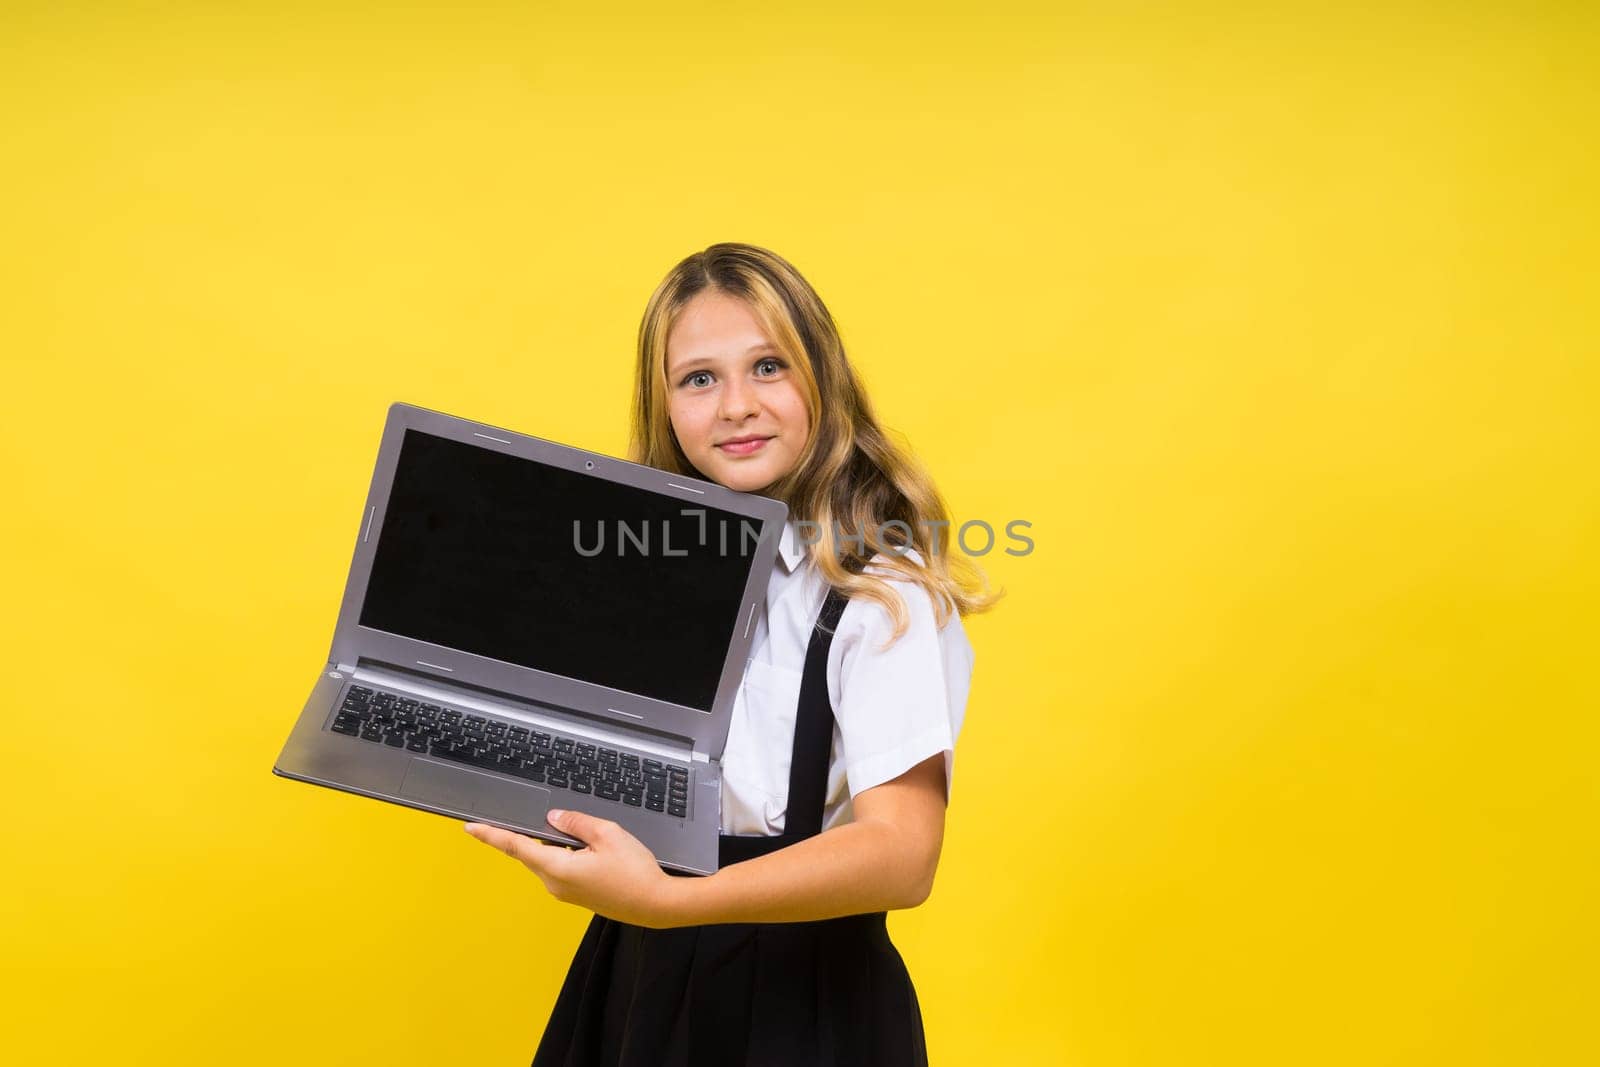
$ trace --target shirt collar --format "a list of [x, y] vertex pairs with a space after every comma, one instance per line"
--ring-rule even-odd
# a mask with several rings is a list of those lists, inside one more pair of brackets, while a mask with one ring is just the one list
[[793, 573], [803, 559], [805, 552], [795, 520], [790, 520], [786, 525], [780, 537], [778, 555], [786, 572]]

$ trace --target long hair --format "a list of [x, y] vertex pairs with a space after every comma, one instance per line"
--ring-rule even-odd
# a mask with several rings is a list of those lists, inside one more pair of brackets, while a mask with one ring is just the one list
[[[668, 411], [667, 338], [683, 307], [701, 291], [711, 290], [744, 300], [800, 377], [811, 431], [794, 469], [760, 493], [787, 503], [792, 519], [808, 521], [817, 535], [809, 549], [826, 582], [851, 597], [861, 596], [882, 604], [894, 622], [890, 645], [904, 633], [910, 621], [903, 602], [885, 580], [864, 571], [869, 561], [925, 588], [934, 604], [937, 625], [943, 627], [953, 609], [962, 616], [989, 609], [1002, 594], [990, 591], [982, 572], [965, 557], [950, 555], [949, 517], [944, 501], [921, 466], [881, 428], [846, 354], [833, 318], [815, 291], [792, 265], [769, 250], [746, 244], [721, 242], [682, 260], [670, 271], [649, 299], [639, 330], [629, 455], [632, 461], [670, 472], [699, 476], [672, 432]], [[918, 550], [923, 566], [903, 554], [908, 547]]]

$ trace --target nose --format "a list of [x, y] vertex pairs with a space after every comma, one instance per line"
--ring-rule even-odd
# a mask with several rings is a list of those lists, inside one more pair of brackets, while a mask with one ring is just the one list
[[748, 382], [735, 379], [729, 382], [722, 391], [719, 408], [719, 416], [728, 421], [737, 421], [758, 412], [759, 405], [754, 386]]

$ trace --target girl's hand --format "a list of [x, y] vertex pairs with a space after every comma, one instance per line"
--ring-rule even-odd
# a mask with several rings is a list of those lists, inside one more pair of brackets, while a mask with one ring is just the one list
[[663, 872], [648, 848], [616, 823], [578, 812], [550, 810], [546, 821], [553, 827], [586, 843], [586, 847], [576, 852], [498, 827], [474, 823], [466, 823], [465, 830], [477, 839], [524, 863], [557, 900], [581, 906], [611, 919], [645, 927], [659, 928], [669, 925], [668, 903], [677, 880]]

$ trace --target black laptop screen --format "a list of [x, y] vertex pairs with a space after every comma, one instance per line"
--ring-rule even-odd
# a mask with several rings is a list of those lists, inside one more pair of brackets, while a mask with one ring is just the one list
[[710, 711], [761, 527], [757, 520], [410, 429], [405, 434], [359, 622], [368, 627], [697, 709]]

